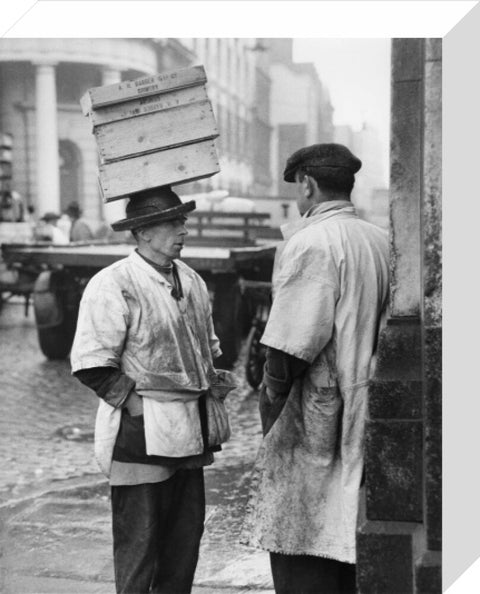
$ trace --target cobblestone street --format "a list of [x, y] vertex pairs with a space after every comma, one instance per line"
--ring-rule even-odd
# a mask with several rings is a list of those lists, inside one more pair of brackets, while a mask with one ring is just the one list
[[2, 414], [0, 418], [0, 429], [1, 433], [0, 454], [4, 462], [0, 470], [0, 501], [24, 495], [32, 489], [41, 487], [49, 482], [97, 473], [98, 469], [92, 455], [93, 425], [96, 406], [95, 395], [85, 388], [71, 375], [68, 361], [48, 361], [39, 349], [32, 310], [27, 319], [24, 315], [22, 303], [7, 303], [0, 315], [1, 340], [0, 345]]
[[[25, 318], [22, 302], [6, 304], [0, 315], [1, 398], [2, 402], [0, 453], [3, 463], [0, 468], [0, 519], [3, 525], [3, 554], [0, 566], [0, 585], [6, 593], [25, 594], [29, 592], [98, 592], [109, 594], [114, 592], [111, 556], [110, 515], [107, 484], [100, 474], [93, 456], [93, 426], [98, 398], [71, 376], [68, 361], [47, 361], [38, 346], [33, 311]], [[195, 584], [195, 592], [214, 592], [220, 587], [223, 593], [269, 591], [271, 587], [267, 554], [242, 547], [237, 541], [247, 496], [250, 470], [261, 438], [257, 407], [257, 395], [244, 380], [242, 356], [235, 369], [242, 385], [227, 398], [233, 437], [217, 457], [214, 465], [206, 470], [207, 500], [207, 522]], [[87, 556], [80, 560], [78, 548]]]

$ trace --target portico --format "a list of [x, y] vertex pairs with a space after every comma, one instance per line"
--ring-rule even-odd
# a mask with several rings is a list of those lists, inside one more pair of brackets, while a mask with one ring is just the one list
[[124, 217], [123, 200], [104, 207], [97, 182], [98, 168], [98, 155], [90, 126], [82, 114], [79, 102], [81, 95], [90, 87], [117, 83], [123, 79], [158, 72], [159, 48], [152, 40], [134, 39], [27, 39], [5, 38], [0, 41], [0, 130], [13, 134], [13, 185], [28, 204], [32, 204], [38, 217], [49, 211], [59, 212], [70, 198], [62, 193], [65, 175], [69, 175], [68, 166], [61, 174], [60, 141], [69, 146], [77, 157], [76, 166], [66, 184], [67, 188], [76, 186], [72, 195], [77, 196], [87, 218], [98, 220], [103, 218], [108, 222]]

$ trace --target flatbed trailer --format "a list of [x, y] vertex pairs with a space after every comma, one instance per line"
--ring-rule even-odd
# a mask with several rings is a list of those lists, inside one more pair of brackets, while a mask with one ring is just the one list
[[[87, 244], [73, 243], [66, 246], [38, 244], [2, 244], [2, 259], [9, 268], [18, 270], [23, 279], [30, 279], [33, 291], [33, 303], [40, 347], [45, 356], [50, 359], [65, 359], [70, 351], [76, 326], [80, 298], [89, 279], [99, 270], [128, 255], [135, 248], [135, 244], [125, 243], [120, 244], [92, 242]], [[211, 295], [214, 325], [224, 354], [222, 364], [227, 367], [232, 366], [238, 356], [242, 337], [248, 333], [255, 309], [242, 289], [242, 281], [269, 281], [271, 277], [275, 248], [274, 244], [239, 246], [219, 245], [214, 246], [204, 245], [186, 245], [182, 251], [181, 260], [198, 272], [205, 281]]]

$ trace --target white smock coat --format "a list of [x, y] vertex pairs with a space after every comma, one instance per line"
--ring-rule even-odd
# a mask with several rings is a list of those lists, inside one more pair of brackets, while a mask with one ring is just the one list
[[241, 539], [243, 543], [277, 553], [320, 556], [350, 563], [355, 563], [355, 536], [359, 490], [363, 468], [364, 426], [367, 403], [367, 393], [380, 318], [386, 302], [388, 287], [388, 239], [385, 231], [358, 218], [351, 203], [346, 201], [333, 201], [317, 205], [299, 221], [282, 229], [287, 242], [276, 263], [273, 281], [273, 304], [261, 343], [311, 363], [303, 377], [294, 381], [283, 410], [262, 443], [254, 468], [252, 490]]
[[[171, 295], [171, 285], [137, 253], [132, 254], [97, 273], [88, 283], [81, 300], [77, 328], [71, 354], [72, 372], [87, 368], [108, 366], [118, 368], [136, 382], [135, 390], [143, 396], [146, 448], [149, 455], [180, 457], [201, 454], [204, 450], [197, 398], [214, 384], [221, 387], [222, 382], [213, 366], [213, 359], [221, 354], [218, 340], [214, 332], [209, 297], [205, 283], [198, 274], [179, 260], [176, 264], [185, 297], [177, 302]], [[95, 454], [101, 468], [108, 477], [110, 471], [113, 449], [120, 424], [121, 412], [100, 399], [95, 428]]]

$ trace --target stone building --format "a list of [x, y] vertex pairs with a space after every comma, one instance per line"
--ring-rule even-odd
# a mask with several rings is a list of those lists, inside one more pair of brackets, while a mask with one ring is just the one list
[[[257, 40], [252, 38], [193, 38], [181, 40], [183, 44], [191, 50], [195, 57], [193, 63], [205, 65], [208, 80], [207, 85], [208, 94], [215, 114], [220, 135], [216, 141], [221, 171], [211, 178], [182, 186], [182, 192], [197, 191], [207, 191], [213, 189], [226, 189], [232, 194], [242, 196], [251, 195], [256, 182], [257, 168], [255, 164], [256, 145], [259, 141], [259, 130], [266, 123], [268, 135], [268, 112], [265, 117], [262, 101], [258, 104], [257, 83], [261, 86], [267, 99], [269, 91], [269, 80], [261, 76], [258, 63], [261, 59], [261, 52]], [[266, 81], [266, 90], [262, 85]]]
[[358, 531], [358, 585], [360, 594], [437, 594], [441, 593], [441, 344], [442, 330], [441, 203], [442, 39], [395, 39], [392, 43], [392, 99], [390, 205], [390, 260], [391, 278], [388, 323], [380, 335], [376, 372], [371, 388], [366, 433], [365, 486]]
[[386, 187], [385, 174], [383, 167], [383, 147], [380, 141], [378, 133], [371, 125], [365, 123], [360, 130], [355, 130], [349, 125], [343, 125], [335, 126], [334, 135], [334, 141], [347, 146], [362, 160], [362, 168], [356, 176], [355, 185], [352, 194], [352, 200], [360, 216], [384, 228], [388, 228], [388, 188]]
[[[259, 210], [271, 213], [271, 226], [279, 226], [299, 217], [292, 186], [283, 181], [283, 169], [287, 158], [297, 149], [308, 144], [333, 141], [334, 130], [333, 121], [333, 109], [328, 90], [322, 83], [313, 63], [298, 63], [293, 61], [293, 39], [260, 39], [265, 49], [263, 62], [259, 62], [258, 71], [263, 67], [264, 86], [257, 85], [258, 110], [262, 104], [263, 124], [257, 121], [255, 126], [257, 141], [254, 150], [257, 183], [263, 169], [263, 186], [258, 183], [254, 186], [254, 194]], [[268, 109], [269, 119], [265, 119]], [[269, 84], [267, 93], [267, 79]], [[264, 176], [268, 170], [268, 177]]]
[[208, 76], [208, 90], [216, 115], [220, 133], [218, 144], [221, 172], [209, 180], [199, 181], [194, 187], [203, 190], [224, 188], [232, 194], [260, 199], [263, 206], [272, 211], [273, 221], [285, 222], [283, 213], [291, 206], [288, 200], [278, 201], [278, 197], [291, 197], [291, 189], [282, 180], [280, 170], [289, 154], [299, 147], [309, 143], [333, 140], [332, 107], [328, 93], [320, 81], [317, 71], [312, 63], [294, 63], [292, 56], [293, 39], [256, 38], [220, 39], [181, 39], [183, 43], [195, 53], [197, 62], [205, 65]]
[[79, 99], [88, 88], [134, 78], [161, 70], [181, 67], [189, 64], [194, 56], [176, 40], [131, 39], [26, 39], [2, 38], [0, 42], [0, 130], [11, 132], [13, 136], [13, 185], [27, 203], [33, 205], [39, 217], [47, 211], [61, 211], [70, 201], [79, 201], [86, 217], [92, 220], [115, 219], [120, 204], [103, 207], [97, 181], [98, 161], [96, 145], [89, 125], [80, 108]]
[[271, 63], [270, 74], [272, 80], [271, 111], [271, 122], [273, 130], [271, 141], [271, 151], [273, 186], [271, 194], [278, 196], [290, 197], [292, 193], [291, 188], [283, 180], [282, 174], [284, 165], [291, 153], [303, 146], [319, 142], [333, 142], [333, 110], [328, 91], [322, 84], [313, 63], [297, 63], [292, 60], [292, 39], [268, 39]]
[[[296, 64], [292, 62], [292, 40], [243, 38], [133, 39], [0, 39], [0, 131], [12, 133], [14, 138], [13, 157], [13, 186], [40, 217], [47, 211], [61, 212], [72, 201], [78, 201], [90, 221], [111, 221], [123, 216], [124, 199], [103, 205], [98, 185], [98, 154], [89, 123], [81, 112], [79, 101], [86, 89], [199, 63], [205, 66], [208, 79], [208, 92], [217, 119], [220, 135], [217, 141], [221, 172], [211, 178], [182, 186], [181, 194], [216, 189], [226, 189], [233, 195], [251, 197], [271, 197], [281, 195], [278, 165], [293, 150], [302, 144], [330, 138], [332, 131], [332, 109], [328, 97], [312, 64]], [[274, 201], [270, 205], [282, 221], [289, 203], [283, 208]]]

